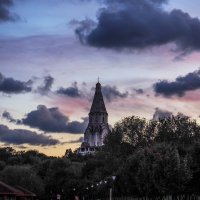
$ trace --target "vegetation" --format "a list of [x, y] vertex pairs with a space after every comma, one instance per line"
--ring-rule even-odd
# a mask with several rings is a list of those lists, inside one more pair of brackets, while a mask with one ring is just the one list
[[[81, 156], [67, 148], [66, 153], [62, 158], [49, 157], [36, 151], [18, 152], [11, 148], [0, 148], [0, 179], [12, 185], [20, 185], [38, 194], [41, 199], [54, 199], [56, 194], [61, 194], [62, 199], [73, 199], [76, 194], [80, 196], [85, 196], [85, 199], [92, 199], [93, 196], [101, 198], [107, 196], [110, 187], [114, 187], [114, 196], [147, 196], [189, 194], [199, 194], [200, 170], [200, 127], [195, 120], [185, 117], [175, 116], [171, 118], [163, 119], [156, 121], [151, 120], [149, 121], [133, 116], [124, 119], [116, 124], [111, 133], [106, 137], [105, 144], [95, 155]], [[114, 174], [116, 177], [115, 181], [111, 180]]]

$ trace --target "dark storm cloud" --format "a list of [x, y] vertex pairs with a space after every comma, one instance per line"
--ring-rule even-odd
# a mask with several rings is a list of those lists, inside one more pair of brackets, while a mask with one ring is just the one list
[[118, 90], [116, 86], [115, 86], [105, 85], [107, 86], [102, 86], [102, 92], [104, 99], [108, 101], [109, 102], [110, 102], [119, 98], [126, 98], [128, 96], [128, 92], [125, 92], [123, 93]]
[[37, 93], [38, 91], [41, 95], [45, 95], [48, 94], [51, 90], [52, 86], [54, 82], [54, 78], [52, 76], [48, 75], [49, 76], [45, 76], [43, 81], [43, 85], [38, 87], [37, 89]]
[[154, 84], [154, 90], [157, 95], [162, 95], [166, 97], [170, 97], [174, 95], [181, 97], [188, 91], [190, 91], [200, 89], [200, 70], [198, 70], [191, 73], [189, 73], [184, 76], [177, 77], [175, 81], [169, 82], [171, 81], [163, 80], [158, 82]]
[[26, 82], [24, 82], [17, 80], [14, 79], [9, 77], [9, 78], [4, 77], [0, 72], [0, 92], [1, 92], [9, 94], [17, 94], [26, 92], [30, 92], [32, 89], [31, 87], [32, 81], [30, 80]]
[[81, 97], [81, 92], [78, 87], [77, 84], [77, 82], [73, 82], [75, 83], [72, 83], [72, 86], [65, 88], [61, 87], [56, 91], [58, 95], [59, 94], [66, 95], [66, 96], [75, 98], [77, 97]]
[[83, 122], [73, 121], [70, 122], [68, 117], [61, 113], [58, 108], [54, 107], [55, 108], [47, 108], [47, 107], [43, 105], [39, 105], [36, 110], [34, 110], [27, 114], [25, 118], [21, 120], [21, 124], [27, 125], [33, 128], [37, 128], [43, 131], [52, 132], [56, 132], [75, 133], [83, 133], [87, 125], [88, 120], [87, 118], [83, 118]]
[[169, 12], [164, 10], [162, 4], [167, 2], [162, 0], [107, 0], [107, 6], [99, 11], [98, 18], [98, 22], [95, 28], [88, 26], [88, 20], [80, 22], [75, 32], [79, 36], [80, 40], [89, 45], [97, 47], [101, 47], [115, 49], [122, 49], [126, 48], [139, 50], [141, 49], [168, 44], [172, 42], [176, 44], [176, 51], [179, 51], [183, 55], [195, 50], [200, 50], [200, 20], [197, 18], [193, 18], [188, 14], [181, 10], [175, 9]]
[[169, 111], [160, 109], [161, 108], [155, 108], [155, 113], [153, 115], [153, 120], [157, 120], [161, 119], [168, 118], [172, 117], [173, 113]]
[[8, 126], [0, 125], [0, 141], [5, 143], [21, 145], [22, 144], [39, 145], [43, 146], [47, 146], [59, 144], [59, 141], [51, 138], [51, 137], [40, 134], [35, 133], [37, 132], [28, 131], [30, 130], [18, 129], [14, 129], [12, 130], [7, 127]]
[[0, 24], [1, 22], [10, 21], [15, 21], [18, 17], [17, 15], [10, 13], [9, 8], [9, 7], [13, 5], [13, 0], [0, 0]]

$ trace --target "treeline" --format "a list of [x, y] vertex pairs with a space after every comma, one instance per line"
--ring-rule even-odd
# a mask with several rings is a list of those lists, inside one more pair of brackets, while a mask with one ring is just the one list
[[[73, 152], [68, 148], [63, 158], [49, 157], [36, 151], [23, 151], [17, 152], [11, 148], [0, 148], [0, 179], [12, 185], [20, 185], [38, 194], [41, 199], [55, 199], [57, 194], [61, 194], [61, 199], [73, 199], [76, 194], [83, 196], [87, 199], [98, 198], [105, 198], [109, 193], [109, 188], [112, 187], [114, 192], [114, 197], [127, 196], [147, 196], [152, 197], [157, 196], [187, 194], [200, 194], [200, 126], [196, 121], [186, 117], [175, 116], [157, 121], [143, 119], [133, 116], [124, 119], [116, 124], [111, 133], [106, 137], [104, 146], [97, 151], [95, 155], [81, 156], [77, 155], [77, 151]], [[117, 176], [113, 182], [112, 176]]]

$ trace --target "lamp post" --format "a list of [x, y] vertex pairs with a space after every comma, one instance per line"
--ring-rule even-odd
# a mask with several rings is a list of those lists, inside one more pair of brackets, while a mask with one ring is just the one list
[[50, 191], [50, 196], [51, 200], [53, 200], [53, 193], [54, 192]]
[[94, 185], [92, 183], [91, 188], [91, 194], [92, 200], [94, 199], [94, 191], [93, 191], [94, 189]]
[[89, 188], [87, 186], [86, 188], [85, 191], [86, 189], [85, 198], [87, 200], [89, 197]]
[[74, 200], [76, 196], [76, 188], [73, 188], [73, 194], [74, 198], [73, 196]]
[[109, 200], [112, 200], [113, 192], [114, 182], [116, 178], [116, 176], [112, 176], [112, 183], [109, 193]]

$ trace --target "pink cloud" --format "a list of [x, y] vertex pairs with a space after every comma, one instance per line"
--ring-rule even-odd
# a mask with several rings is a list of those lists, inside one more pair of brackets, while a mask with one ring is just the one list
[[90, 102], [89, 102], [85, 99], [78, 98], [64, 97], [59, 97], [59, 96], [50, 100], [50, 105], [54, 106], [58, 106], [63, 113], [68, 116], [76, 116], [83, 117], [87, 116], [87, 115], [89, 111], [90, 106]]

